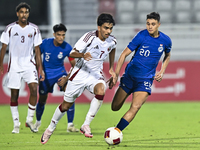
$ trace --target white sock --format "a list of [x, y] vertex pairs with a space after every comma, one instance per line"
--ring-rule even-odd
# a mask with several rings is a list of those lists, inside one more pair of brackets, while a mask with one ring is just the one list
[[73, 124], [73, 122], [68, 122], [68, 127], [72, 126]]
[[49, 124], [48, 128], [50, 131], [54, 131], [58, 122], [63, 116], [66, 112], [61, 112], [59, 108], [59, 106], [58, 106], [55, 111], [50, 123], [50, 126]]
[[12, 116], [13, 120], [14, 126], [19, 126], [20, 122], [19, 124], [19, 117], [18, 106], [10, 106]]
[[86, 117], [85, 121], [83, 125], [90, 125], [91, 122], [94, 118], [101, 106], [103, 102], [103, 100], [99, 100], [94, 97], [91, 102], [89, 111], [88, 112], [86, 116]]
[[34, 106], [29, 103], [28, 104], [28, 111], [27, 115], [26, 122], [32, 122], [33, 120], [33, 119], [35, 112], [36, 106]]

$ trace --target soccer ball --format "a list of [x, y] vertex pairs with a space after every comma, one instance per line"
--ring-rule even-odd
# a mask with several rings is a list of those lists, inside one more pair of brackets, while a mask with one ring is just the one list
[[123, 135], [120, 129], [116, 127], [111, 127], [107, 129], [104, 134], [104, 138], [107, 144], [112, 145], [116, 145], [122, 142], [123, 136]]

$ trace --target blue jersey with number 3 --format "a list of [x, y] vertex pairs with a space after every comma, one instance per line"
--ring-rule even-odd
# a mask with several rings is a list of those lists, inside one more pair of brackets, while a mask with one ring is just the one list
[[48, 79], [50, 79], [58, 76], [64, 72], [66, 72], [64, 65], [64, 60], [67, 55], [69, 58], [69, 55], [72, 49], [71, 45], [64, 41], [60, 46], [55, 46], [53, 42], [54, 40], [54, 38], [50, 38], [48, 39], [44, 39], [41, 45], [40, 46], [41, 52], [43, 55], [43, 68], [45, 73], [45, 77]]
[[159, 36], [156, 38], [153, 37], [149, 35], [148, 31], [146, 29], [139, 32], [138, 33], [129, 44], [127, 47], [132, 51], [135, 51], [135, 53], [131, 60], [127, 66], [126, 69], [126, 73], [130, 74], [132, 77], [139, 78], [152, 78], [155, 76], [156, 68], [160, 59], [161, 55], [162, 57], [163, 52], [169, 53], [171, 51], [171, 47], [172, 43], [170, 38], [166, 35], [163, 33], [159, 31]]

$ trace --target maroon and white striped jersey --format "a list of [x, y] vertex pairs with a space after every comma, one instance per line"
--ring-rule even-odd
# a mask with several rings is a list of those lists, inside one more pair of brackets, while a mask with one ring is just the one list
[[40, 45], [42, 42], [41, 34], [38, 27], [34, 24], [30, 23], [30, 22], [23, 28], [16, 22], [13, 23], [8, 25], [1, 35], [1, 42], [7, 45], [9, 44], [9, 62], [8, 60], [9, 71], [18, 72], [19, 72], [30, 69], [34, 67], [35, 69], [35, 60], [33, 51], [33, 47]]
[[90, 52], [92, 56], [92, 59], [88, 61], [84, 60], [84, 58], [81, 58], [77, 61], [76, 66], [79, 68], [92, 72], [99, 72], [103, 70], [103, 62], [104, 62], [111, 51], [116, 48], [117, 41], [116, 41], [115, 37], [111, 36], [111, 35], [104, 41], [100, 40], [98, 36], [98, 31], [95, 30], [95, 31], [88, 32], [83, 35], [77, 42], [74, 47], [75, 48], [81, 53], [83, 53]]

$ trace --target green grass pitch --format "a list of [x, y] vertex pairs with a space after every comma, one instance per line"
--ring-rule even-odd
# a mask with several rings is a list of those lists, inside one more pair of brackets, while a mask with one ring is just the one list
[[[55, 131], [48, 142], [44, 146], [39, 142], [42, 134], [49, 124], [53, 114], [58, 104], [47, 104], [42, 119], [42, 124], [38, 133], [32, 133], [29, 129], [25, 127], [25, 123], [27, 112], [27, 105], [19, 105], [19, 110], [21, 126], [19, 134], [12, 134], [13, 124], [9, 105], [1, 105], [0, 108], [1, 115], [0, 116], [0, 150], [56, 150], [60, 149], [73, 150], [105, 150], [109, 149], [118, 150], [187, 150], [200, 149], [200, 102], [179, 102], [164, 103], [146, 102], [142, 107], [135, 118], [131, 123], [123, 132], [123, 141], [119, 145], [113, 146], [108, 146], [105, 142], [103, 137], [105, 130], [109, 127], [115, 126], [126, 111], [130, 107], [130, 103], [125, 103], [125, 104], [120, 111], [116, 112], [111, 111], [109, 103], [104, 103], [96, 116], [90, 125], [93, 133], [93, 138], [87, 138], [79, 132], [75, 133], [66, 133], [67, 123], [67, 119], [66, 115], [60, 120]], [[78, 129], [84, 121], [87, 112], [89, 108], [89, 104], [75, 104], [75, 113], [74, 124]]]

